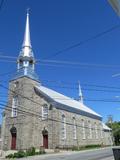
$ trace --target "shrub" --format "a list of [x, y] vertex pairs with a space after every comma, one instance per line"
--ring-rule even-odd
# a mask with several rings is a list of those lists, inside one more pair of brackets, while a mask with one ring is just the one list
[[35, 147], [32, 147], [27, 150], [26, 151], [26, 156], [30, 156], [35, 155], [36, 151], [35, 153]]
[[11, 158], [22, 158], [23, 157], [36, 155], [45, 154], [46, 153], [44, 149], [43, 148], [38, 151], [40, 152], [35, 152], [35, 148], [33, 147], [32, 147], [27, 150], [25, 151], [27, 152], [25, 152], [21, 150], [13, 154], [10, 154], [5, 157], [10, 159]]
[[72, 147], [72, 151], [76, 151], [88, 149], [98, 148], [102, 146], [98, 144], [90, 144], [92, 145], [80, 146], [81, 147], [74, 146]]
[[12, 158], [20, 158], [25, 157], [26, 153], [23, 151], [21, 150], [16, 153], [15, 152], [13, 156], [15, 156]]
[[10, 154], [5, 157], [6, 158], [14, 158], [14, 155], [12, 154]]
[[92, 145], [86, 145], [85, 148], [95, 148], [100, 147], [102, 146], [98, 144], [94, 144]]

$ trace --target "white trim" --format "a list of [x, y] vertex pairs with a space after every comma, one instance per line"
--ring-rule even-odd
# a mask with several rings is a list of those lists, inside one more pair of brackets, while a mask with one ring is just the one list
[[66, 120], [65, 115], [62, 115], [62, 119], [61, 128], [61, 136], [63, 140], [66, 139]]
[[12, 108], [11, 117], [17, 117], [17, 113], [18, 101], [18, 96], [14, 96], [12, 100]]
[[82, 118], [82, 139], [86, 139], [85, 126], [85, 122]]
[[88, 124], [89, 130], [89, 139], [92, 139], [92, 125], [90, 121], [88, 122], [89, 126]]
[[42, 120], [44, 120], [48, 119], [48, 108], [47, 104], [46, 104], [42, 106]]
[[95, 138], [98, 139], [98, 128], [96, 122], [95, 125]]
[[77, 128], [76, 124], [76, 120], [73, 116], [73, 139], [76, 140], [77, 138]]

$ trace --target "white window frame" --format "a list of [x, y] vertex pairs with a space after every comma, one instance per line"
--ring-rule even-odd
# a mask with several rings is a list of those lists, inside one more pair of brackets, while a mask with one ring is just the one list
[[12, 110], [11, 117], [17, 117], [17, 113], [18, 103], [18, 96], [14, 96], [12, 102]]
[[85, 126], [85, 122], [82, 118], [82, 139], [86, 139]]
[[88, 124], [89, 128], [89, 139], [92, 139], [92, 125], [90, 121], [88, 122], [89, 126]]
[[104, 126], [100, 125], [100, 130], [101, 138], [103, 138], [103, 127]]
[[77, 128], [76, 124], [76, 120], [73, 116], [73, 139], [76, 140], [77, 138]]
[[46, 104], [45, 103], [42, 107], [42, 120], [44, 120], [48, 119], [48, 113], [49, 109], [48, 111], [48, 105]]
[[98, 139], [98, 128], [96, 122], [95, 125], [95, 138]]
[[62, 115], [62, 119], [61, 128], [61, 136], [63, 140], [66, 139], [66, 119], [65, 115]]

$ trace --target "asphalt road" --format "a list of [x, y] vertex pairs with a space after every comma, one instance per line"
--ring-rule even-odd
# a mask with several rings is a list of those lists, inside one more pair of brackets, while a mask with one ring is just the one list
[[37, 156], [32, 157], [22, 158], [22, 160], [114, 160], [113, 155], [112, 148], [107, 148], [103, 149], [100, 149], [87, 151], [73, 152], [67, 152], [55, 154], [49, 154]]

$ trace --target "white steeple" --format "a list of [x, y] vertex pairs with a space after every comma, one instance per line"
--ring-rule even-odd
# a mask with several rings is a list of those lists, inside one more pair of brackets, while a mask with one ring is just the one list
[[79, 99], [78, 100], [83, 103], [83, 97], [81, 88], [80, 83], [80, 81], [78, 81], [78, 85], [79, 95]]
[[30, 37], [30, 33], [29, 20], [29, 9], [27, 9], [26, 25], [25, 26], [24, 40], [23, 41], [22, 48], [18, 57], [17, 62], [17, 75], [15, 76], [16, 78], [24, 76], [26, 76], [33, 79], [38, 81], [38, 79], [39, 79], [34, 70], [35, 70], [35, 61], [32, 49]]
[[22, 48], [21, 53], [20, 51], [20, 56], [27, 57], [33, 57], [33, 53], [31, 44], [30, 35], [29, 19], [29, 9], [27, 9], [27, 14], [26, 23], [24, 37]]

